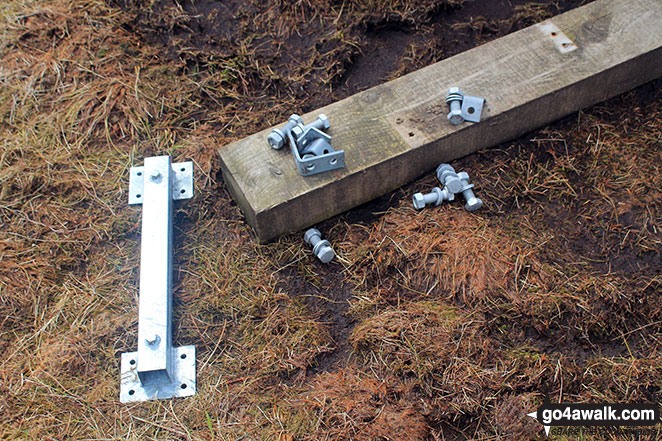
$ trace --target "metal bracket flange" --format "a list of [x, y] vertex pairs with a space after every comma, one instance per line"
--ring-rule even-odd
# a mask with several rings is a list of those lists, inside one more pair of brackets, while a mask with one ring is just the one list
[[144, 167], [132, 167], [130, 173], [129, 204], [143, 204], [140, 281], [138, 341], [138, 351], [121, 354], [121, 365], [120, 402], [129, 402], [189, 396], [196, 394], [195, 346], [172, 347], [172, 230], [173, 200], [187, 199], [193, 197], [193, 162], [170, 164], [170, 156], [146, 157]]
[[[345, 164], [344, 150], [336, 151], [329, 146], [328, 153], [302, 158], [298, 149], [298, 145], [290, 131], [288, 134], [289, 142], [298, 172], [303, 176], [307, 176], [346, 167]], [[332, 138], [320, 130], [315, 128], [311, 128], [302, 135], [298, 142], [305, 144], [308, 139], [312, 140], [314, 136], [322, 137], [328, 139], [329, 145]]]
[[464, 95], [461, 108], [461, 113], [464, 120], [467, 121], [476, 123], [480, 122], [483, 108], [485, 102], [484, 98], [467, 95]]

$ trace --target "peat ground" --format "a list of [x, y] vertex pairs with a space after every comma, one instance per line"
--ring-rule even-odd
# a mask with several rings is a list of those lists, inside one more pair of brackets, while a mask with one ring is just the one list
[[[224, 187], [215, 150], [220, 146], [286, 119], [291, 112], [306, 112], [585, 3], [577, 0], [552, 2], [440, 0], [336, 1], [10, 0], [0, 4], [0, 346], [0, 435], [1, 439], [390, 440], [546, 440], [539, 424], [525, 416], [544, 400], [579, 402], [662, 402], [662, 190], [662, 83], [658, 80], [497, 147], [453, 162], [454, 167], [469, 171], [486, 206], [472, 215], [457, 204], [416, 212], [411, 206], [411, 193], [436, 185], [430, 175], [319, 225], [340, 257], [328, 266], [317, 263], [297, 233], [260, 246]], [[175, 211], [175, 345], [197, 345], [198, 393], [194, 398], [128, 405], [118, 403], [119, 353], [136, 349], [141, 209], [127, 206], [128, 169], [154, 153], [196, 162], [196, 196]], [[623, 439], [607, 435], [581, 439]]]

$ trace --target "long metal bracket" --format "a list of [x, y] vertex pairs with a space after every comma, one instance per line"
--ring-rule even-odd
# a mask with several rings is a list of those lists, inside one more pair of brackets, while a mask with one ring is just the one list
[[121, 354], [121, 371], [120, 400], [122, 403], [190, 396], [196, 394], [196, 367], [195, 346], [172, 347], [172, 234], [173, 200], [188, 199], [193, 196], [193, 162], [171, 164], [169, 156], [146, 157], [144, 167], [132, 167], [130, 171], [129, 192], [129, 204], [143, 204], [139, 304], [138, 351]]
[[[344, 150], [336, 151], [329, 146], [329, 153], [305, 158], [302, 158], [298, 149], [298, 145], [291, 132], [288, 132], [288, 139], [298, 172], [303, 176], [307, 176], [345, 167], [345, 163]], [[309, 139], [312, 143], [312, 137], [322, 137], [326, 139], [330, 142], [331, 137], [322, 131], [315, 128], [311, 128], [298, 139], [299, 143], [305, 144]]]

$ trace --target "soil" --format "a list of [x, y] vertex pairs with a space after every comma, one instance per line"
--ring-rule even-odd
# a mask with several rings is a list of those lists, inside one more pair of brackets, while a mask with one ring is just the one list
[[[231, 0], [8, 0], [1, 44], [0, 134], [5, 149], [0, 158], [0, 260], [7, 271], [0, 272], [0, 347], [7, 355], [0, 365], [0, 388], [7, 401], [0, 404], [0, 439], [218, 439], [407, 441], [545, 439], [540, 425], [526, 416], [547, 396], [569, 402], [662, 402], [662, 173], [662, 80], [655, 81], [496, 147], [453, 162], [454, 168], [468, 171], [485, 206], [469, 214], [458, 203], [418, 212], [411, 207], [411, 194], [437, 184], [432, 174], [318, 225], [339, 256], [327, 266], [317, 261], [297, 233], [260, 246], [224, 185], [216, 148], [281, 121], [293, 112], [310, 111], [573, 8], [586, 1], [456, 0], [249, 1]], [[196, 196], [174, 211], [174, 344], [197, 345], [198, 394], [193, 398], [127, 406], [118, 402], [119, 353], [136, 350], [140, 209], [125, 204], [128, 167], [158, 153], [196, 162]]]

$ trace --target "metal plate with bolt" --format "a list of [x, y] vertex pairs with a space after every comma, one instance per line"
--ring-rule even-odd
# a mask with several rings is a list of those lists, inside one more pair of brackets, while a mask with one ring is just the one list
[[193, 192], [193, 166], [191, 162], [170, 164], [170, 156], [146, 157], [144, 167], [132, 167], [130, 173], [129, 204], [143, 204], [139, 301], [138, 351], [121, 354], [121, 369], [120, 402], [130, 402], [190, 396], [196, 394], [196, 375], [195, 346], [172, 347], [172, 232], [173, 200], [192, 198]]
[[290, 146], [297, 170], [303, 177], [345, 167], [344, 151], [335, 151], [331, 146], [331, 137], [322, 131], [331, 127], [328, 119], [323, 113], [312, 123], [304, 126], [301, 117], [293, 113], [286, 125], [279, 129], [274, 129], [267, 137], [268, 144], [275, 150], [281, 149], [287, 142]]
[[457, 87], [450, 87], [445, 98], [449, 106], [450, 110], [446, 118], [454, 125], [458, 125], [465, 121], [473, 122], [475, 123], [480, 122], [485, 101], [484, 98], [467, 95], [464, 95], [461, 89]]

